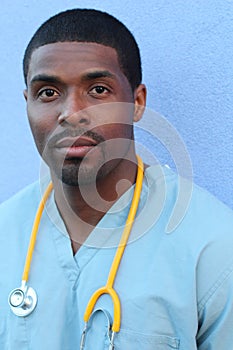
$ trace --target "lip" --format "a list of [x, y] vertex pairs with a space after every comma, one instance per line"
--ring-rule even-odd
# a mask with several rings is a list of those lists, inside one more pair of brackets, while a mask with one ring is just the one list
[[66, 137], [56, 142], [55, 147], [58, 148], [65, 148], [69, 147], [70, 148], [83, 147], [87, 146], [88, 147], [92, 146], [92, 147], [97, 145], [97, 142], [94, 140], [88, 137], [84, 136], [80, 136], [75, 138], [71, 137]]
[[82, 158], [86, 156], [88, 152], [94, 148], [96, 145], [97, 147], [97, 142], [91, 138], [84, 136], [80, 136], [76, 138], [70, 137], [66, 137], [56, 142], [55, 147], [59, 153], [61, 153], [66, 159], [77, 158]]

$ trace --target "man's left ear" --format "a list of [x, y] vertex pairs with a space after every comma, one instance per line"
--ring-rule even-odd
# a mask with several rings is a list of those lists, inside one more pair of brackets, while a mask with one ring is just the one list
[[146, 104], [146, 93], [147, 95], [146, 86], [143, 84], [141, 84], [135, 89], [134, 94], [134, 103], [135, 107], [134, 112], [134, 122], [138, 122], [141, 118], [144, 112], [144, 111]]

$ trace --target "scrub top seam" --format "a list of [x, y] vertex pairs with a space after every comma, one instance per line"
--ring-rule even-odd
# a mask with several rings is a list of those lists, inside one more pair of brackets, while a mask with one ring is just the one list
[[202, 312], [202, 311], [204, 308], [221, 287], [228, 278], [229, 278], [233, 271], [233, 262], [232, 260], [228, 267], [227, 267], [220, 276], [215, 282], [202, 299], [198, 303], [198, 312]]

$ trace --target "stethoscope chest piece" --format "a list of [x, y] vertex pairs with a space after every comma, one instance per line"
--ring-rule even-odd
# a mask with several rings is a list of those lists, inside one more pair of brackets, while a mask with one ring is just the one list
[[36, 293], [33, 288], [23, 285], [19, 288], [17, 288], [11, 291], [9, 295], [8, 301], [11, 309], [12, 311], [16, 316], [23, 317], [27, 316], [32, 313], [36, 306], [37, 302], [37, 297]]

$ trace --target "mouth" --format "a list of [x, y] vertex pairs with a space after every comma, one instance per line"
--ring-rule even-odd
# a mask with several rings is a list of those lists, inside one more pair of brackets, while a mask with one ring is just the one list
[[89, 152], [95, 147], [99, 144], [96, 141], [89, 137], [85, 136], [81, 136], [76, 138], [70, 137], [65, 137], [60, 140], [56, 142], [55, 146], [56, 150], [64, 156], [64, 159], [69, 160], [69, 159], [78, 158], [84, 158], [87, 154]]

